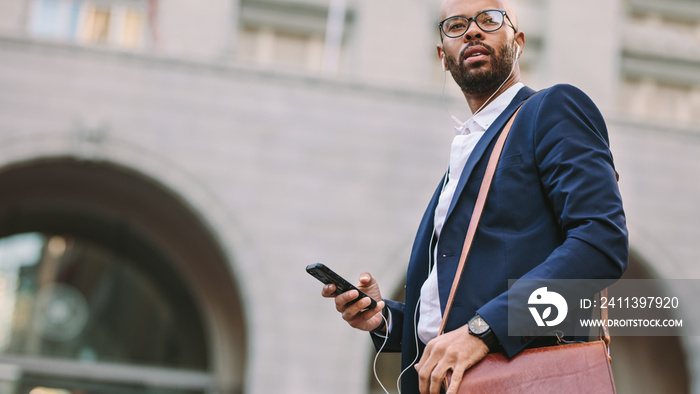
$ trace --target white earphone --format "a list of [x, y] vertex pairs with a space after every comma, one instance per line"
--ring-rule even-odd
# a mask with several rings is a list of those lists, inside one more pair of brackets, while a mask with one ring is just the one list
[[516, 60], [519, 59], [520, 55], [520, 48], [518, 44], [516, 44], [516, 52], [515, 56]]
[[444, 55], [441, 59], [441, 64], [442, 70], [443, 72], [447, 71], [447, 67], [446, 67]]

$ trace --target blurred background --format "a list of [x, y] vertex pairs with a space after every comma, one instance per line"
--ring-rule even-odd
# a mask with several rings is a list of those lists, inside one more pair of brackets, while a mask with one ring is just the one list
[[[464, 120], [470, 113], [450, 76], [442, 72], [436, 53], [440, 0], [0, 0], [0, 394], [135, 394], [380, 393], [372, 371], [374, 352], [367, 335], [349, 328], [320, 294], [321, 285], [303, 271], [307, 263], [323, 262], [352, 281], [367, 269], [377, 277], [387, 298], [401, 298], [408, 252], [424, 209], [447, 165], [454, 115]], [[628, 218], [632, 256], [628, 278], [700, 278], [700, 177], [700, 0], [519, 0], [514, 2], [527, 41], [520, 62], [524, 83], [536, 89], [563, 82], [576, 85], [592, 97], [606, 117]], [[619, 393], [700, 393], [700, 343], [697, 336], [613, 338], [613, 366]], [[384, 384], [394, 393], [398, 358], [382, 354], [377, 369]], [[672, 317], [683, 318], [685, 327], [700, 327], [698, 308], [687, 305]]]

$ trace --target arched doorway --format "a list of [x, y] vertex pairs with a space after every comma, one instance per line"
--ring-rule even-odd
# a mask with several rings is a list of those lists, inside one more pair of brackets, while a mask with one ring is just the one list
[[[679, 337], [669, 336], [620, 336], [612, 338], [611, 346], [612, 368], [618, 394], [647, 393], [665, 393], [684, 394], [690, 392], [690, 383], [685, 351]], [[658, 279], [642, 260], [632, 252], [629, 267], [621, 279]], [[679, 316], [666, 316], [671, 319]]]
[[204, 223], [177, 195], [144, 176], [113, 165], [62, 159], [55, 159], [14, 166], [0, 170], [0, 301], [7, 312], [0, 314], [0, 372], [0, 388], [10, 388], [19, 394], [148, 393], [170, 394], [239, 393], [244, 388], [245, 345], [245, 326], [238, 292], [221, 249]]

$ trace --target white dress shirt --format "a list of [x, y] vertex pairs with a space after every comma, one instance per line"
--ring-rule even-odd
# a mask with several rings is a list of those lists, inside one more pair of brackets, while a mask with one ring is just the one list
[[[483, 110], [454, 129], [457, 134], [452, 142], [449, 163], [447, 182], [444, 186], [440, 195], [434, 218], [435, 233], [438, 239], [445, 223], [448, 209], [453, 198], [464, 167], [472, 151], [484, 133], [504, 110], [524, 85], [520, 82], [511, 87], [486, 106]], [[420, 311], [420, 317], [417, 329], [417, 334], [421, 341], [426, 344], [432, 339], [437, 337], [442, 318], [439, 295], [437, 269], [431, 269], [429, 276], [421, 289], [421, 295], [419, 303]], [[433, 261], [437, 261], [436, 257], [438, 252], [436, 247], [433, 256]]]

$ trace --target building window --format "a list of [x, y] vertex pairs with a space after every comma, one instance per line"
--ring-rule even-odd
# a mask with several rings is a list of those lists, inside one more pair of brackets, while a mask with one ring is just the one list
[[[340, 64], [345, 56], [345, 44], [351, 30], [353, 15], [352, 9], [348, 8], [343, 1], [339, 6], [333, 6], [337, 1], [315, 3], [311, 2], [267, 0], [242, 0], [236, 54], [236, 59], [241, 62], [278, 68], [291, 68], [301, 70], [337, 73]], [[333, 21], [332, 26], [338, 27], [338, 31], [328, 32], [330, 15]]]
[[265, 27], [257, 27], [247, 26], [240, 32], [238, 58], [241, 60], [267, 66], [289, 67], [312, 70], [321, 69], [323, 53], [323, 36], [290, 31], [276, 30]]
[[[127, 256], [110, 247], [78, 234], [45, 232], [27, 232], [0, 238], [0, 360], [11, 361], [22, 360], [24, 371], [16, 383], [19, 393], [63, 393], [104, 392], [145, 393], [150, 391], [135, 386], [132, 381], [119, 379], [118, 369], [156, 368], [167, 376], [169, 370], [175, 375], [187, 370], [202, 381], [208, 381], [208, 356], [204, 330], [193, 300], [176, 276], [166, 271], [164, 262], [145, 245], [133, 245], [136, 252]], [[90, 377], [78, 377], [61, 373], [61, 365], [65, 368], [73, 364], [97, 366]], [[159, 393], [201, 393], [205, 391], [165, 384]]]
[[32, 3], [31, 14], [29, 24], [29, 29], [32, 34], [39, 37], [60, 39], [67, 40], [75, 40], [78, 29], [77, 25], [80, 17], [81, 2], [76, 1], [54, 0], [37, 0]]
[[665, 83], [650, 77], [641, 78], [627, 77], [621, 81], [620, 93], [618, 102], [618, 106], [622, 112], [636, 118], [658, 122], [667, 122], [672, 121], [679, 126], [692, 126], [700, 124], [700, 87], [689, 83], [685, 85]]
[[149, 34], [151, 30], [148, 16], [154, 5], [152, 0], [93, 1], [83, 0], [35, 0], [32, 4], [29, 25], [29, 32], [37, 37], [69, 41], [83, 44], [100, 45], [106, 45], [120, 48], [136, 50], [143, 49], [149, 41]]
[[110, 12], [109, 8], [104, 8], [96, 7], [87, 11], [86, 15], [85, 27], [83, 31], [82, 39], [90, 43], [108, 44], [110, 23]]

